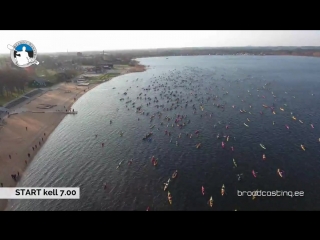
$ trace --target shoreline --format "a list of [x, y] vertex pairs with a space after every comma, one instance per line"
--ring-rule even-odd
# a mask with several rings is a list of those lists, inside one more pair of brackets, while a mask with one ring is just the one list
[[[19, 183], [20, 179], [43, 145], [44, 145], [51, 134], [61, 122], [67, 114], [65, 110], [70, 110], [76, 101], [86, 93], [102, 83], [94, 83], [87, 86], [78, 86], [73, 83], [61, 83], [54, 87], [54, 89], [49, 90], [42, 94], [34, 97], [14, 110], [14, 114], [10, 114], [5, 120], [6, 123], [0, 127], [0, 184], [3, 184], [3, 187], [16, 187]], [[119, 76], [135, 72], [142, 72], [146, 70], [146, 66], [140, 65], [128, 67], [121, 72]], [[0, 211], [4, 211], [7, 209], [8, 199], [0, 199]], [[49, 109], [39, 109], [40, 104], [46, 104], [54, 106]], [[10, 175], [17, 174], [16, 182]], [[106, 80], [109, 81], [114, 78]], [[78, 109], [73, 110], [78, 111]]]
[[[87, 88], [80, 88], [76, 85], [67, 83], [68, 84], [61, 84], [58, 89], [47, 92], [34, 98], [28, 103], [23, 104], [20, 109], [33, 102], [35, 105], [51, 95], [52, 97], [49, 101], [60, 96], [55, 92], [67, 88], [73, 88], [74, 92], [67, 92], [72, 95], [68, 97], [67, 101], [60, 102], [55, 108], [61, 108], [55, 112], [49, 109], [51, 111], [43, 111], [40, 113], [29, 111], [12, 115], [8, 118], [5, 119], [6, 123], [0, 131], [0, 181], [3, 185], [3, 187], [16, 187], [21, 177], [35, 157], [52, 133], [64, 118], [67, 114], [63, 112], [65, 106], [66, 109], [70, 109], [79, 98], [100, 84], [92, 84], [89, 89]], [[8, 200], [4, 199], [0, 199], [0, 211], [4, 211], [7, 206]], [[19, 171], [19, 175], [16, 181], [9, 175], [13, 174], [17, 174]]]

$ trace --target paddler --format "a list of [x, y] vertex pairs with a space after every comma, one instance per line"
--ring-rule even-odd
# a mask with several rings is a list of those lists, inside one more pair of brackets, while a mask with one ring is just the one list
[[221, 195], [224, 196], [225, 192], [225, 187], [223, 183], [221, 190]]

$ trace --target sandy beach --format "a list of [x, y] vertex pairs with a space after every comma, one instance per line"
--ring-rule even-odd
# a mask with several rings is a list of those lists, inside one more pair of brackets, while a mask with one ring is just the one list
[[[16, 107], [10, 110], [10, 116], [4, 119], [4, 124], [0, 125], [0, 187], [15, 187], [26, 169], [43, 144], [46, 142], [50, 135], [66, 115], [66, 110], [72, 110], [71, 107], [78, 98], [99, 84], [91, 84], [88, 86], [78, 86], [74, 83], [60, 83], [45, 91], [39, 95], [33, 97]], [[145, 66], [140, 65], [124, 68], [119, 75], [135, 72], [141, 72], [146, 70]], [[0, 211], [6, 210], [7, 200], [0, 199]], [[53, 105], [53, 107], [46, 109], [41, 109], [45, 105]], [[11, 174], [16, 174], [18, 179], [14, 180], [12, 177]], [[78, 112], [78, 109], [73, 110]]]
[[[70, 108], [79, 97], [99, 84], [92, 84], [88, 86], [78, 86], [73, 83], [62, 83], [47, 91], [40, 96], [36, 96], [27, 101], [16, 108], [10, 111], [11, 115], [5, 119], [5, 123], [0, 129], [0, 183], [4, 187], [15, 187], [21, 176], [41, 147], [45, 143], [52, 132], [66, 115], [66, 109], [69, 110]], [[8, 200], [0, 200], [0, 211], [5, 209]], [[49, 109], [39, 109], [44, 104], [56, 105]], [[19, 176], [16, 181], [12, 178], [11, 174], [18, 174], [19, 171]]]

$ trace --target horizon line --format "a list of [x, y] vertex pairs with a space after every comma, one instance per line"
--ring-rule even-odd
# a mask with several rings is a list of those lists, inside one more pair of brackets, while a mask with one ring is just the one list
[[[71, 52], [67, 50], [65, 51], [44, 52], [36, 52], [39, 54], [62, 53], [68, 53], [87, 52], [93, 52], [108, 51], [112, 52], [117, 51], [134, 51], [153, 50], [178, 49], [188, 49], [195, 48], [193, 49], [200, 48], [216, 49], [223, 48], [282, 48], [288, 48], [292, 47], [299, 48], [305, 47], [304, 48], [312, 47], [310, 48], [320, 48], [320, 44], [319, 46], [310, 45], [310, 46], [305, 45], [299, 46], [281, 46], [283, 45], [275, 46], [252, 46], [248, 45], [250, 46], [228, 46], [210, 47], [206, 46], [202, 47], [172, 47], [152, 48], [148, 48], [128, 49], [117, 49], [109, 50], [111, 49], [93, 50], [71, 51]], [[10, 52], [0, 52], [0, 55], [3, 55], [10, 54]]]

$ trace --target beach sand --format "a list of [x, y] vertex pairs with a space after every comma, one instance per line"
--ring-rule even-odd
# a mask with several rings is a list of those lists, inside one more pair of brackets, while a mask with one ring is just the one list
[[[73, 83], [61, 83], [41, 95], [36, 96], [28, 100], [9, 112], [17, 112], [4, 120], [6, 123], [2, 126], [0, 124], [0, 182], [5, 187], [15, 187], [20, 179], [18, 177], [17, 182], [12, 179], [11, 174], [15, 174], [19, 173], [21, 177], [28, 166], [41, 147], [46, 141], [50, 135], [66, 115], [65, 110], [70, 108], [78, 98], [99, 84], [90, 84], [88, 90], [88, 86], [78, 86]], [[136, 72], [142, 72], [146, 70], [145, 66], [138, 64], [139, 65], [124, 68], [119, 75]], [[5, 210], [8, 201], [0, 199], [0, 211]], [[49, 109], [39, 109], [40, 104], [57, 105]], [[32, 113], [34, 112], [46, 112], [44, 113]], [[31, 148], [37, 146], [34, 150]], [[27, 156], [30, 152], [30, 157]], [[11, 155], [11, 160], [8, 156]], [[38, 145], [40, 141], [41, 146]]]
[[[17, 182], [12, 179], [11, 174], [17, 174], [19, 171], [20, 177], [28, 166], [40, 148], [46, 141], [52, 132], [66, 115], [64, 105], [68, 110], [78, 98], [98, 84], [92, 84], [88, 86], [76, 86], [76, 84], [70, 83], [62, 83], [52, 89], [39, 96], [35, 96], [12, 111], [17, 113], [5, 119], [5, 124], [0, 129], [0, 183], [2, 183], [4, 187], [15, 187]], [[40, 104], [46, 104], [57, 105], [50, 109], [39, 109]], [[7, 202], [7, 200], [0, 200], [0, 211], [5, 210]], [[46, 113], [34, 113], [31, 111], [44, 112]], [[31, 148], [37, 146], [34, 150]], [[28, 157], [28, 153], [30, 153], [30, 157]], [[9, 157], [11, 154], [11, 160]]]

